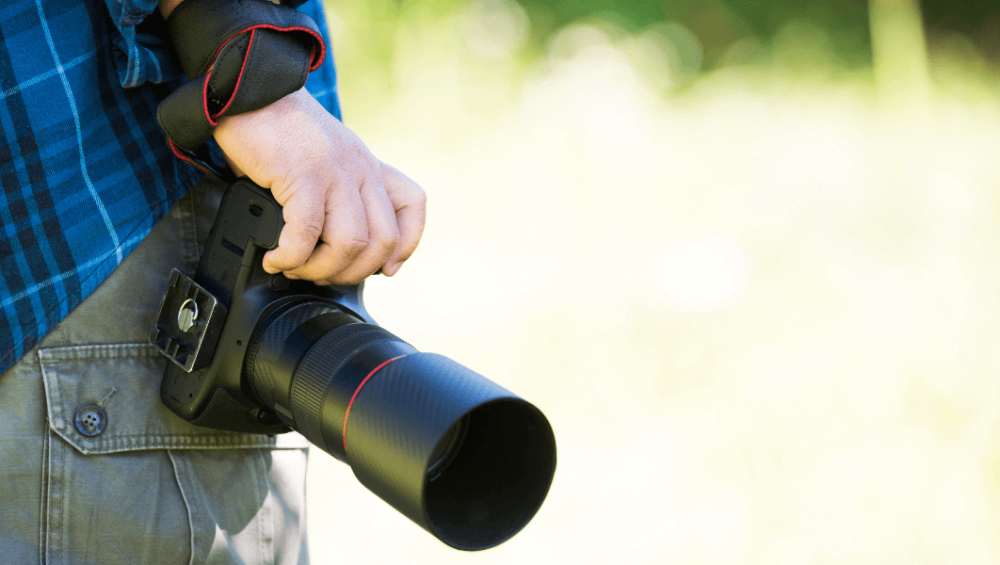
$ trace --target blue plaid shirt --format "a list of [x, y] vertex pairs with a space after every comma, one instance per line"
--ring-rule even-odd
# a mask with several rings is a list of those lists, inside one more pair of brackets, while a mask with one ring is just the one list
[[[0, 197], [0, 374], [8, 369], [78, 305], [122, 262], [177, 200], [202, 176], [198, 171], [174, 157], [154, 116], [158, 103], [185, 79], [167, 41], [157, 31], [163, 24], [153, 0], [4, 0], [0, 5]], [[340, 116], [332, 56], [328, 56], [322, 67], [311, 74], [306, 87], [334, 116]], [[316, 21], [324, 35], [328, 38], [321, 0], [312, 0], [299, 8]]]

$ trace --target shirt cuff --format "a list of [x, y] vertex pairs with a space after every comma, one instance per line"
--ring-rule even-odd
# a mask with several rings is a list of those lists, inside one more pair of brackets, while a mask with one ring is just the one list
[[[146, 83], [161, 83], [180, 78], [184, 75], [170, 42], [165, 22], [157, 11], [157, 0], [104, 0], [109, 11], [117, 32], [112, 41], [118, 78], [123, 88], [134, 88]], [[316, 22], [328, 46], [326, 59], [320, 68], [310, 73], [305, 87], [321, 104], [338, 119], [342, 119], [336, 74], [323, 5], [320, 0], [284, 0], [282, 4], [297, 8]]]
[[147, 19], [157, 8], [157, 0], [104, 0], [116, 29], [110, 32], [116, 35], [112, 38], [116, 68], [121, 87], [132, 88], [148, 83], [160, 83], [169, 81], [184, 76], [168, 39], [165, 23], [158, 13]]

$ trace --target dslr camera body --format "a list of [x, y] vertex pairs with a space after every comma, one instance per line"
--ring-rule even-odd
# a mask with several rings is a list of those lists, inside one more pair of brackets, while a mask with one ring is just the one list
[[322, 286], [267, 273], [262, 266], [264, 252], [276, 247], [283, 224], [282, 209], [267, 190], [241, 178], [227, 189], [194, 277], [173, 270], [148, 340], [170, 359], [161, 384], [161, 399], [175, 414], [197, 425], [240, 432], [274, 434], [297, 430], [314, 445], [351, 466], [356, 477], [367, 488], [449, 546], [464, 550], [480, 550], [498, 545], [520, 531], [537, 512], [549, 490], [556, 465], [555, 439], [551, 426], [539, 409], [489, 380], [444, 356], [421, 352], [375, 323], [363, 306], [363, 286]]

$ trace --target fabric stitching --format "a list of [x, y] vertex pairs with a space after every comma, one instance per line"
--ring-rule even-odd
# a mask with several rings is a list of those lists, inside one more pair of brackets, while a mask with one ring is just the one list
[[[116, 358], [131, 359], [155, 358], [160, 356], [155, 347], [147, 343], [122, 343], [120, 344], [98, 344], [61, 346], [42, 349], [38, 352], [41, 364], [49, 364], [54, 365], [62, 362], [95, 359], [112, 359]], [[95, 355], [91, 353], [104, 353], [99, 355]]]
[[56, 541], [52, 544], [55, 555], [50, 563], [57, 563], [62, 562], [62, 548], [65, 542], [63, 534], [63, 526], [66, 514], [68, 498], [68, 494], [65, 487], [66, 467], [67, 458], [64, 449], [60, 446], [56, 445], [56, 449], [59, 453], [59, 474], [55, 481], [54, 481], [58, 489], [56, 504], [58, 506], [55, 523], [52, 527], [49, 535], [54, 537]]
[[298, 449], [300, 445], [279, 446], [276, 438], [264, 436], [230, 435], [234, 432], [204, 428], [204, 433], [131, 433], [93, 439], [78, 437], [73, 426], [69, 422], [65, 408], [67, 399], [63, 394], [59, 366], [63, 362], [99, 360], [128, 359], [140, 360], [160, 357], [153, 346], [146, 344], [100, 344], [92, 345], [42, 349], [38, 354], [47, 397], [50, 429], [78, 451], [85, 454], [104, 454], [163, 449], [202, 450], [245, 449]]
[[[237, 98], [240, 88], [243, 84], [243, 79], [250, 62], [251, 53], [254, 48], [254, 42], [256, 35], [256, 29], [251, 29], [245, 52], [240, 47], [239, 43], [234, 44], [235, 50], [242, 54], [241, 68], [232, 92], [229, 97], [225, 105], [213, 116], [207, 109], [207, 99], [205, 100], [206, 108], [206, 114], [210, 123], [213, 127], [217, 126], [219, 117], [223, 116]], [[213, 71], [209, 71], [209, 74], [214, 77]], [[221, 68], [221, 62], [217, 68]], [[225, 55], [229, 56], [229, 51]]]
[[[233, 43], [233, 47], [229, 50], [221, 51], [219, 57], [216, 58], [213, 67], [220, 68], [224, 67], [227, 61], [236, 53], [240, 59], [246, 60], [246, 54], [239, 44], [242, 39], [242, 33], [228, 41]], [[218, 93], [217, 81], [217, 77], [213, 72], [210, 81], [210, 88], [214, 93]], [[235, 94], [235, 87], [234, 91], [230, 98]]]
[[[225, 436], [177, 436], [169, 434], [154, 434], [121, 436], [99, 441], [98, 446], [88, 445], [88, 440], [77, 440], [74, 431], [67, 426], [53, 428], [59, 436], [79, 451], [86, 454], [106, 454], [124, 452], [169, 449], [200, 450], [249, 449], [263, 448], [270, 449], [298, 449], [298, 446], [278, 447], [275, 440], [267, 439], [256, 440], [250, 439], [245, 440], [227, 441]], [[150, 440], [137, 442], [132, 441], [139, 438]]]
[[46, 416], [43, 424], [42, 437], [42, 455], [40, 496], [39, 507], [39, 518], [40, 522], [39, 533], [39, 557], [41, 565], [45, 565], [46, 560], [47, 536], [49, 525], [48, 520], [48, 516], [50, 468], [50, 443], [51, 431], [48, 427], [48, 417]]
[[192, 506], [189, 502], [182, 483], [181, 478], [182, 473], [179, 468], [179, 464], [172, 450], [165, 450], [171, 462], [174, 472], [175, 479], [187, 512], [188, 520], [188, 524], [190, 532], [190, 554], [189, 565], [194, 565], [195, 559], [195, 546], [194, 539], [195, 535], [194, 518], [192, 510]]

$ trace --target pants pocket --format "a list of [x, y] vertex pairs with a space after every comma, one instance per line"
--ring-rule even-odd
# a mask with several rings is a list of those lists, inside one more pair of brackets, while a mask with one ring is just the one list
[[307, 461], [306, 450], [273, 450], [179, 451], [168, 451], [187, 509], [191, 528], [191, 564], [272, 564], [293, 565], [308, 563], [306, 545], [304, 481]]
[[172, 413], [159, 402], [159, 386], [167, 361], [147, 344], [116, 344], [49, 348], [38, 351], [48, 424], [42, 439], [43, 472], [39, 536], [46, 564], [109, 564], [296, 563], [305, 558], [304, 487], [306, 452], [299, 441], [282, 442], [293, 449], [279, 449], [273, 436], [227, 432], [193, 426]]

